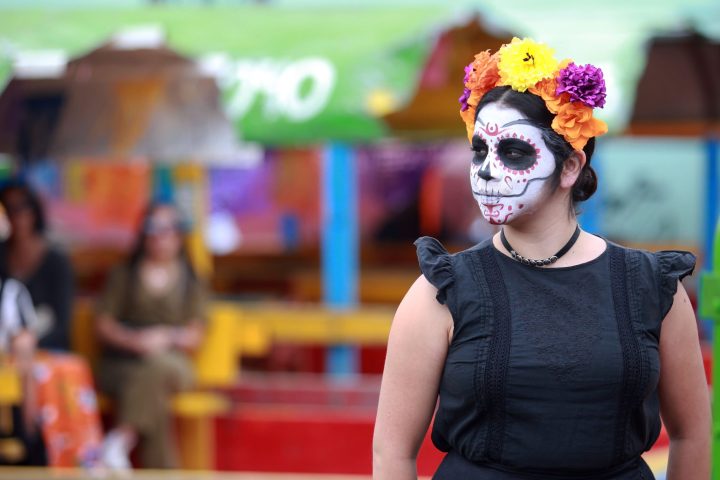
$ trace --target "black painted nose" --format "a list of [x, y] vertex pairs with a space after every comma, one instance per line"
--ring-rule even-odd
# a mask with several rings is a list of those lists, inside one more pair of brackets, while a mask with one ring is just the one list
[[478, 176], [483, 179], [487, 181], [493, 180], [493, 176], [491, 175], [490, 168], [490, 163], [486, 161], [486, 164], [479, 169], [477, 173]]

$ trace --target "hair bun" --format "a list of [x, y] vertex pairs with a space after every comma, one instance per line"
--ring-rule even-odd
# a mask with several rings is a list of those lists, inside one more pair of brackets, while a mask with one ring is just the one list
[[597, 190], [597, 182], [598, 182], [596, 173], [590, 164], [586, 164], [582, 170], [572, 189], [572, 197], [574, 202], [580, 202], [588, 200]]

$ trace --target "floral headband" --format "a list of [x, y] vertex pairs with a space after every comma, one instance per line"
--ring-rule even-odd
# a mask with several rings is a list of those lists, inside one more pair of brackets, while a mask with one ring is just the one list
[[460, 114], [466, 125], [468, 137], [472, 141], [477, 106], [483, 96], [495, 86], [508, 86], [519, 92], [529, 91], [543, 99], [549, 111], [555, 115], [551, 127], [559, 134], [576, 150], [581, 150], [590, 138], [607, 133], [607, 124], [591, 115], [594, 107], [602, 108], [605, 103], [606, 89], [602, 71], [591, 65], [577, 65], [569, 59], [559, 62], [553, 58], [554, 51], [544, 44], [536, 43], [530, 38], [521, 39], [513, 38], [510, 43], [502, 45], [498, 51], [491, 55], [489, 50], [478, 53], [472, 63], [465, 67], [464, 91], [459, 100], [462, 106]]

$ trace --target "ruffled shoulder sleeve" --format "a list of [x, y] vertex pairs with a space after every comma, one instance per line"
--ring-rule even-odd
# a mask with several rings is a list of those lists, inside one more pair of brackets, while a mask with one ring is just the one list
[[418, 260], [421, 271], [430, 283], [437, 288], [438, 292], [436, 297], [439, 303], [446, 304], [448, 291], [454, 283], [454, 278], [452, 257], [442, 245], [439, 241], [431, 237], [422, 237], [413, 242], [416, 247]]
[[696, 261], [696, 257], [692, 253], [684, 251], [668, 250], [654, 253], [657, 262], [659, 281], [659, 287], [660, 303], [662, 318], [666, 316], [673, 304], [673, 298], [677, 290], [678, 281], [693, 273]]

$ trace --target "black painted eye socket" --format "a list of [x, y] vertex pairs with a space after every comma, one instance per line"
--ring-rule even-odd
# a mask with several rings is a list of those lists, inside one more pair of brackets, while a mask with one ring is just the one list
[[472, 161], [474, 165], [478, 165], [482, 164], [485, 160], [488, 154], [488, 149], [487, 145], [483, 140], [478, 137], [474, 137], [472, 140], [472, 144], [471, 149], [474, 153]]
[[506, 167], [513, 170], [525, 170], [533, 166], [537, 160], [537, 154], [534, 146], [522, 140], [511, 138], [500, 140], [497, 148], [499, 157]]

